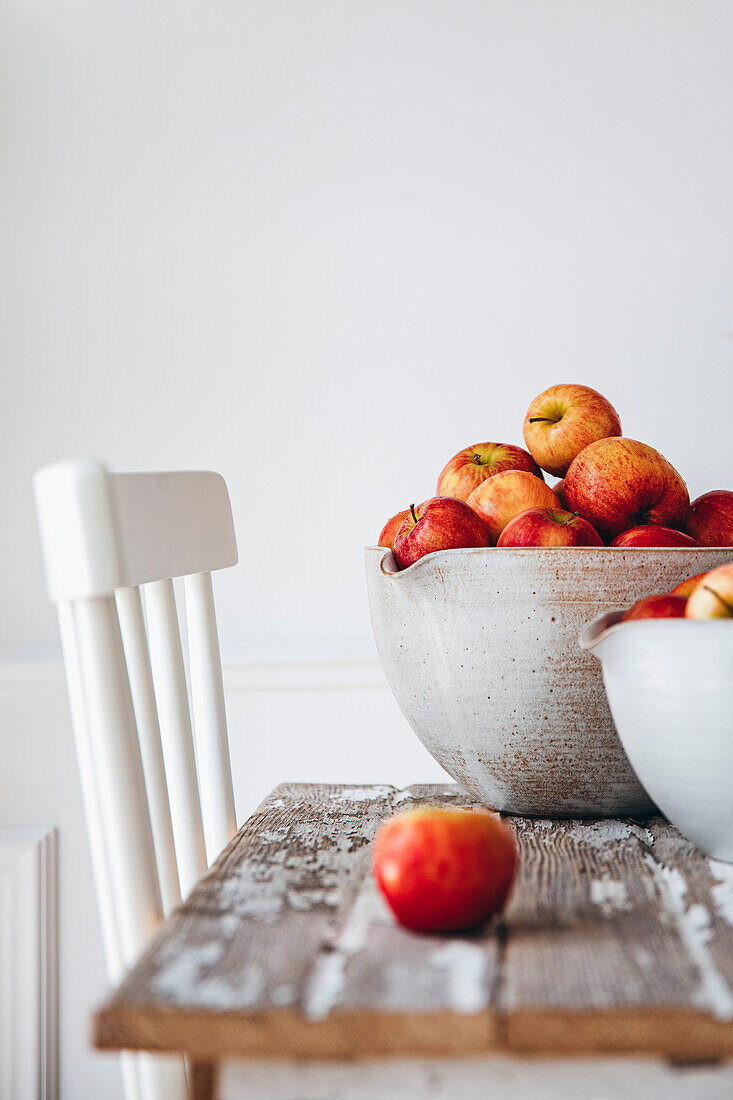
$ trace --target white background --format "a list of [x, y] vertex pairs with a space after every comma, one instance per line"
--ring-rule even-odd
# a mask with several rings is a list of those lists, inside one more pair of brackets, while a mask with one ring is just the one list
[[[616, 404], [626, 433], [657, 446], [687, 478], [692, 494], [732, 485], [730, 420], [733, 391], [733, 8], [722, 0], [286, 0], [153, 0], [0, 0], [0, 479], [2, 511], [0, 642], [8, 661], [34, 661], [56, 644], [56, 626], [43, 589], [30, 491], [33, 468], [71, 453], [100, 457], [116, 469], [214, 468], [231, 486], [242, 564], [216, 582], [224, 649], [287, 654], [371, 652], [360, 552], [392, 513], [430, 494], [444, 460], [465, 444], [486, 440], [521, 442], [521, 423], [530, 398], [553, 382], [578, 381], [596, 386]], [[113, 1096], [118, 1083], [113, 1065], [85, 1054], [87, 1015], [104, 984], [64, 696], [0, 692], [5, 751], [0, 776], [0, 823], [60, 826], [63, 1097]], [[384, 690], [239, 694], [230, 704], [240, 809], [280, 777], [390, 779], [400, 782], [437, 775]]]

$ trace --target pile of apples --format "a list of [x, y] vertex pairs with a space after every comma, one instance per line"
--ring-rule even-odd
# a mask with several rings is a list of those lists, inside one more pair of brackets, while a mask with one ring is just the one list
[[[651, 446], [623, 436], [620, 419], [612, 404], [594, 389], [583, 385], [563, 384], [550, 387], [531, 402], [523, 424], [525, 447], [488, 442], [466, 447], [450, 459], [438, 478], [436, 496], [391, 517], [379, 535], [379, 545], [392, 549], [398, 568], [407, 568], [428, 553], [448, 549], [484, 547], [574, 547], [610, 545], [616, 547], [733, 546], [733, 490], [710, 490], [690, 503], [686, 482], [666, 458]], [[551, 487], [545, 482], [543, 471], [561, 479]]]

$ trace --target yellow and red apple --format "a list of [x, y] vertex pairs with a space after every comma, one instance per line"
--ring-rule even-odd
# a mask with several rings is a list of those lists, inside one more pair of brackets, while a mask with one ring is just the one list
[[702, 495], [694, 500], [691, 504], [685, 524], [685, 531], [698, 541], [699, 545], [719, 547], [733, 546], [733, 490], [713, 490]]
[[394, 541], [397, 533], [401, 525], [410, 513], [410, 509], [405, 509], [389, 519], [381, 531], [377, 545], [381, 547], [386, 547], [394, 551]]
[[560, 502], [554, 493], [545, 482], [526, 471], [510, 470], [491, 476], [470, 494], [467, 504], [478, 514], [485, 524], [490, 539], [494, 542], [498, 539], [507, 523], [517, 515], [532, 508], [549, 508], [560, 510]]
[[485, 527], [479, 516], [464, 502], [449, 496], [437, 496], [430, 499], [416, 509], [413, 504], [398, 530], [394, 544], [394, 555], [399, 568], [407, 568], [426, 555], [440, 550], [466, 548], [486, 547], [490, 544]]
[[733, 562], [717, 567], [702, 578], [687, 601], [686, 616], [693, 619], [733, 618]]
[[629, 528], [649, 524], [678, 528], [683, 527], [689, 507], [689, 496], [685, 482], [677, 471], [660, 452], [643, 443], [625, 437], [612, 437], [593, 442], [576, 456], [566, 474], [564, 491], [568, 509], [586, 518], [606, 540], [611, 540]]
[[694, 539], [680, 530], [656, 524], [649, 524], [631, 528], [618, 535], [609, 544], [616, 547], [631, 547], [635, 546], [648, 547], [669, 547], [680, 546], [695, 547], [700, 545]]
[[620, 436], [622, 431], [619, 416], [608, 400], [591, 387], [574, 384], [554, 385], [535, 398], [530, 405], [524, 421], [523, 434], [528, 450], [540, 467], [558, 477], [563, 477], [574, 459], [589, 444], [610, 436]]
[[511, 887], [517, 866], [517, 851], [512, 831], [492, 813], [482, 810], [465, 811], [426, 806], [400, 813], [382, 825], [374, 841], [373, 872], [384, 897], [400, 923], [417, 932], [447, 932], [473, 928], [502, 909]]
[[652, 618], [680, 618], [685, 616], [687, 600], [684, 596], [669, 593], [649, 597], [639, 600], [623, 613], [622, 621]]
[[543, 508], [531, 508], [515, 517], [507, 523], [500, 535], [497, 543], [497, 547], [602, 546], [603, 541], [593, 527], [583, 518], [561, 509]]
[[686, 579], [671, 590], [671, 594], [689, 597], [695, 589], [700, 581], [708, 574], [701, 573]]
[[512, 469], [524, 470], [542, 479], [542, 472], [528, 452], [515, 445], [487, 442], [473, 445], [464, 449], [451, 458], [439, 476], [437, 486], [437, 495], [449, 495], [465, 501], [475, 489], [484, 481], [495, 474]]

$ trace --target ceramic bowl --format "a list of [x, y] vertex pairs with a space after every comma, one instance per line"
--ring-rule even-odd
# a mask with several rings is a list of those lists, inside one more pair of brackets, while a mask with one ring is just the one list
[[620, 623], [618, 613], [598, 617], [581, 635], [580, 646], [600, 659], [610, 707], [621, 742], [637, 775], [650, 797], [681, 832], [712, 857], [733, 863], [733, 621], [724, 619], [704, 621], [653, 619]]
[[680, 548], [575, 548], [554, 548], [450, 550], [426, 556], [405, 571], [397, 571], [391, 550], [367, 548], [366, 567], [371, 617], [377, 648], [391, 689], [410, 726], [433, 756], [457, 782], [489, 807], [512, 813], [548, 816], [597, 816], [647, 813], [653, 805], [630, 766], [613, 725], [598, 661], [578, 646], [578, 636], [588, 621], [608, 611], [622, 609], [641, 597], [668, 590], [687, 577], [712, 568], [730, 557], [729, 551]]

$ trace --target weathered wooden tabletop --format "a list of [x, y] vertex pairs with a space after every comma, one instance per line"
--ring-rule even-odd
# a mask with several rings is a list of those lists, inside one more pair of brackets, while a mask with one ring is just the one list
[[370, 843], [382, 818], [420, 802], [470, 807], [471, 801], [454, 786], [358, 787], [285, 784], [274, 791], [247, 822], [182, 908], [166, 923], [143, 958], [95, 1018], [95, 1040], [100, 1048], [184, 1051], [200, 1059], [468, 1055], [497, 1051], [574, 1054], [639, 1051], [684, 1060], [733, 1055], [733, 867], [707, 860], [660, 817], [648, 820], [556, 821], [510, 817], [521, 851], [521, 871], [503, 920], [468, 935], [415, 935], [395, 925], [370, 875]]

